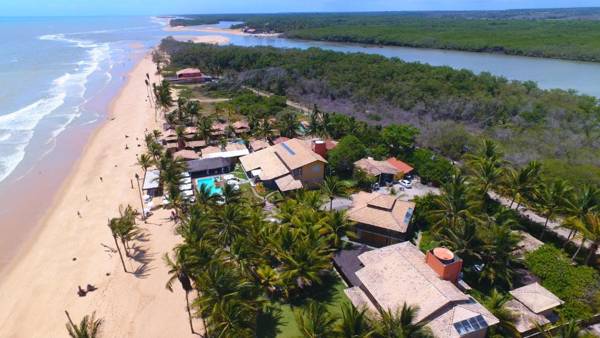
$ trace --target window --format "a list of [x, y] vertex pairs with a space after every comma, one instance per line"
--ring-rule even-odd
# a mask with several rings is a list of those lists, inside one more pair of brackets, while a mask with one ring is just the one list
[[297, 177], [302, 176], [302, 168], [300, 167], [301, 168], [294, 169], [292, 172], [293, 177]]

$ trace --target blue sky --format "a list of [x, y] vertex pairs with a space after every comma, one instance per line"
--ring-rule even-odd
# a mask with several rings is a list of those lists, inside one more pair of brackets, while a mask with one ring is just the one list
[[466, 10], [489, 9], [576, 7], [600, 6], [600, 0], [262, 0], [151, 0], [0, 0], [1, 15], [13, 16], [32, 15], [38, 16], [51, 15], [125, 15], [138, 14], [142, 15], [204, 13], [283, 12], [312, 11], [374, 11], [397, 10]]

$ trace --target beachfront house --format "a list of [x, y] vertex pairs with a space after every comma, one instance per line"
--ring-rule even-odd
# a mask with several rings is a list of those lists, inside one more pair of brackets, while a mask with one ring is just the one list
[[525, 336], [536, 331], [538, 325], [543, 325], [556, 322], [559, 318], [553, 310], [563, 304], [564, 302], [548, 290], [536, 282], [510, 291], [510, 293], [513, 298], [506, 303], [506, 307], [516, 315], [515, 326], [520, 333]]
[[298, 139], [290, 139], [281, 143], [254, 152], [240, 158], [240, 162], [244, 170], [250, 178], [258, 182], [262, 182], [267, 188], [280, 190], [282, 192], [286, 192], [304, 188], [315, 188], [320, 186], [324, 178], [325, 166], [327, 162], [321, 155], [315, 152], [308, 142]]
[[235, 162], [232, 158], [215, 157], [210, 158], [203, 158], [192, 160], [187, 162], [188, 171], [193, 179], [202, 177], [225, 174], [230, 172], [234, 170], [235, 166]]
[[446, 248], [437, 248], [424, 254], [409, 241], [379, 249], [371, 250], [361, 248], [353, 251], [355, 256], [350, 258], [347, 251], [343, 257], [340, 252], [334, 256], [334, 265], [350, 287], [344, 291], [355, 307], [360, 308], [365, 307], [373, 316], [378, 316], [381, 310], [396, 310], [405, 304], [419, 308], [415, 320], [430, 328], [436, 338], [482, 338], [486, 336], [488, 328], [499, 323], [498, 319], [488, 310], [465, 292], [468, 287], [460, 278], [462, 260]]
[[376, 177], [377, 181], [380, 185], [384, 185], [387, 183], [393, 182], [395, 178], [399, 171], [395, 166], [391, 164], [387, 161], [381, 161], [375, 160], [371, 157], [367, 157], [359, 160], [354, 163], [354, 168], [361, 170], [370, 176]]
[[176, 72], [177, 79], [181, 80], [182, 79], [187, 79], [202, 78], [203, 74], [199, 69], [195, 68], [186, 68]]
[[357, 241], [374, 247], [382, 247], [407, 240], [409, 236], [410, 224], [416, 203], [398, 200], [396, 196], [377, 193], [362, 192], [352, 195], [352, 205], [347, 213], [348, 219], [356, 223], [355, 230], [357, 237]]

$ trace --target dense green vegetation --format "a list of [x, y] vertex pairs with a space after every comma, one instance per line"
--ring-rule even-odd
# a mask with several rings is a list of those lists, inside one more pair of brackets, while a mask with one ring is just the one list
[[[234, 87], [244, 84], [281, 95], [286, 95], [292, 99], [308, 105], [316, 104], [323, 110], [339, 112], [369, 122], [385, 125], [393, 122], [413, 125], [420, 129], [416, 144], [428, 147], [443, 155], [459, 161], [463, 153], [472, 147], [473, 136], [485, 136], [498, 140], [504, 149], [508, 160], [520, 166], [531, 160], [549, 161], [544, 172], [551, 177], [560, 177], [569, 171], [568, 179], [581, 182], [583, 177], [572, 175], [580, 173], [589, 181], [600, 183], [599, 171], [586, 169], [600, 164], [599, 148], [600, 124], [600, 109], [595, 98], [558, 90], [541, 90], [533, 83], [511, 81], [485, 73], [478, 75], [466, 70], [455, 70], [448, 67], [435, 67], [372, 55], [339, 53], [314, 49], [304, 51], [269, 48], [220, 47], [182, 43], [167, 38], [161, 47], [171, 55], [171, 68], [196, 66], [215, 74], [226, 75], [220, 85]], [[379, 121], [373, 121], [372, 115], [379, 115]], [[331, 135], [337, 138], [344, 135]]]
[[[567, 319], [585, 319], [595, 314], [600, 308], [600, 277], [593, 267], [575, 265], [578, 256], [586, 256], [584, 263], [597, 266], [594, 256], [600, 236], [600, 221], [598, 214], [600, 194], [596, 189], [589, 187], [574, 189], [563, 181], [549, 182], [542, 178], [540, 165], [533, 161], [523, 168], [516, 170], [506, 166], [502, 154], [494, 143], [485, 140], [475, 151], [465, 155], [465, 166], [459, 171], [454, 171], [452, 177], [442, 185], [442, 194], [438, 196], [426, 196], [418, 199], [413, 223], [423, 230], [419, 246], [424, 250], [441, 245], [450, 248], [464, 260], [463, 270], [465, 279], [480, 293], [492, 295], [491, 287], [504, 292], [516, 287], [521, 280], [531, 278], [517, 268], [524, 267], [541, 279], [543, 285], [566, 302], [560, 313]], [[502, 207], [488, 197], [488, 191], [501, 191], [512, 201], [510, 206], [527, 203], [536, 212], [549, 220], [554, 220], [559, 215], [565, 218], [562, 226], [571, 230], [570, 238], [578, 231], [592, 243], [591, 250], [581, 255], [583, 241], [577, 240], [580, 247], [570, 258], [563, 251], [549, 244], [526, 255], [524, 261], [515, 251], [520, 238], [516, 230], [523, 229], [518, 216], [509, 208]], [[543, 241], [546, 229], [530, 233]]]
[[592, 268], [583, 266], [574, 266], [568, 257], [559, 249], [551, 245], [547, 244], [533, 252], [527, 254], [525, 261], [527, 268], [533, 273], [541, 278], [543, 286], [547, 288], [555, 294], [565, 302], [560, 312], [567, 318], [587, 318], [596, 313], [600, 299], [600, 282], [597, 271]]
[[373, 44], [461, 50], [483, 52], [495, 52], [509, 54], [591, 61], [600, 61], [600, 23], [597, 9], [566, 9], [566, 10], [462, 12], [401, 12], [379, 13], [341, 13], [218, 15], [194, 16], [187, 19], [172, 20], [171, 25], [215, 24], [221, 20], [245, 22], [240, 27], [246, 26], [254, 28], [258, 31], [279, 32], [290, 38]]

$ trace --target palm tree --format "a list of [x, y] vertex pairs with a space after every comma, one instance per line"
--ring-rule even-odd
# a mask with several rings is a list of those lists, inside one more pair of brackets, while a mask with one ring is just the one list
[[563, 209], [566, 204], [567, 196], [571, 192], [571, 188], [565, 180], [557, 180], [552, 183], [544, 182], [541, 187], [537, 192], [536, 197], [536, 202], [537, 208], [545, 217], [544, 227], [540, 236], [540, 240], [542, 240], [546, 230], [549, 221], [553, 219], [558, 212]]
[[442, 186], [444, 193], [435, 197], [434, 200], [434, 207], [429, 211], [428, 216], [432, 219], [435, 229], [439, 230], [445, 227], [455, 228], [471, 216], [469, 201], [467, 197], [468, 192], [464, 176], [457, 174], [452, 176], [448, 182]]
[[483, 267], [479, 277], [479, 281], [487, 281], [489, 285], [494, 285], [503, 284], [511, 288], [514, 274], [514, 268], [517, 260], [514, 252], [518, 244], [521, 239], [519, 235], [512, 231], [511, 226], [517, 225], [514, 219], [502, 219], [503, 215], [494, 215], [494, 217], [488, 217], [487, 224], [483, 225], [487, 230], [482, 233], [483, 249], [480, 253], [482, 257]]
[[226, 204], [235, 203], [239, 202], [241, 199], [241, 193], [239, 189], [234, 188], [234, 186], [229, 184], [225, 184], [222, 190], [221, 196], [220, 197], [222, 201]]
[[472, 266], [477, 263], [481, 262], [484, 242], [478, 237], [476, 223], [471, 221], [472, 222], [466, 222], [454, 228], [445, 228], [440, 231], [440, 244], [449, 248], [463, 259], [466, 267]]
[[297, 287], [301, 289], [312, 285], [321, 283], [323, 274], [331, 269], [331, 251], [327, 244], [317, 235], [311, 236], [298, 237], [291, 245], [289, 250], [281, 249], [277, 254], [282, 262], [281, 271], [281, 275], [289, 289]]
[[[578, 222], [583, 222], [585, 215], [590, 212], [598, 210], [600, 199], [600, 190], [593, 186], [587, 185], [580, 190], [570, 195], [566, 202], [565, 208], [565, 212], [568, 216], [565, 221], [565, 225], [570, 226], [568, 225], [578, 224]], [[571, 229], [571, 231], [567, 237], [567, 241], [565, 243], [565, 247], [573, 235], [574, 237], [577, 232], [577, 229]]]
[[152, 166], [153, 162], [153, 161], [152, 157], [149, 154], [143, 153], [138, 156], [138, 160], [137, 162], [143, 170], [145, 175], [146, 171], [147, 173], [148, 168]]
[[263, 264], [256, 269], [256, 276], [261, 286], [263, 286], [267, 291], [269, 295], [275, 293], [278, 288], [282, 286], [282, 282], [279, 273], [269, 265]]
[[279, 115], [278, 122], [278, 127], [282, 136], [289, 137], [295, 137], [300, 126], [300, 124], [295, 113], [293, 112], [285, 112]]
[[377, 334], [383, 337], [408, 338], [433, 338], [433, 335], [423, 322], [416, 322], [417, 315], [418, 311], [418, 307], [412, 307], [404, 303], [402, 308], [398, 308], [394, 311], [389, 309], [380, 311], [381, 319], [376, 324], [376, 330]]
[[298, 327], [304, 338], [321, 338], [330, 337], [337, 319], [332, 315], [322, 303], [314, 301], [310, 301], [302, 310], [296, 312], [295, 316]]
[[490, 328], [491, 331], [500, 334], [504, 337], [519, 337], [521, 336], [515, 326], [514, 322], [516, 318], [515, 314], [504, 305], [511, 299], [508, 295], [499, 293], [496, 289], [493, 289], [490, 294], [483, 303], [486, 308], [499, 320], [498, 324]]
[[154, 161], [154, 163], [158, 163], [158, 161], [160, 158], [163, 152], [163, 146], [157, 142], [153, 142], [148, 145], [148, 154], [153, 157]]
[[481, 143], [477, 149], [477, 151], [472, 154], [465, 155], [466, 161], [469, 164], [476, 162], [482, 162], [487, 161], [500, 164], [503, 162], [503, 157], [504, 155], [495, 142], [489, 139], [484, 139]]
[[129, 242], [135, 238], [141, 233], [141, 229], [137, 225], [135, 221], [135, 217], [139, 213], [128, 204], [127, 207], [119, 206], [120, 217], [117, 222], [117, 227], [118, 235], [121, 240], [126, 256], [130, 256], [128, 251], [129, 247]]
[[181, 150], [181, 149], [185, 148], [185, 128], [182, 126], [180, 125], [175, 128], [175, 131], [178, 143], [177, 147], [177, 150]]
[[329, 200], [330, 212], [332, 208], [333, 201], [336, 196], [342, 196], [340, 197], [346, 196], [346, 188], [344, 184], [335, 176], [330, 176], [325, 178], [321, 186], [321, 191]]
[[268, 118], [264, 118], [262, 121], [258, 130], [258, 136], [268, 139], [273, 136], [273, 127], [270, 122]]
[[196, 123], [198, 137], [205, 141], [206, 144], [208, 145], [213, 129], [212, 130], [213, 120], [208, 116], [201, 116], [198, 120], [197, 125]]
[[95, 312], [90, 316], [88, 315], [84, 316], [78, 325], [73, 322], [68, 311], [64, 310], [68, 319], [66, 326], [69, 336], [73, 338], [96, 338], [100, 337], [100, 328], [103, 322], [103, 319], [96, 319]]
[[209, 317], [208, 324], [211, 333], [210, 337], [237, 338], [255, 338], [256, 324], [257, 311], [256, 307], [252, 304], [243, 300], [235, 298], [225, 298], [217, 302], [213, 307]]
[[168, 253], [163, 256], [163, 260], [169, 269], [169, 274], [170, 276], [165, 286], [169, 291], [173, 292], [173, 284], [175, 280], [179, 281], [183, 290], [185, 291], [186, 306], [191, 333], [195, 334], [189, 300], [189, 294], [193, 289], [186, 264], [185, 259], [185, 255], [181, 254], [185, 251], [177, 250], [175, 260], [171, 259]]
[[164, 112], [171, 107], [173, 103], [173, 99], [171, 95], [170, 83], [164, 79], [160, 85], [153, 84], [154, 94], [155, 95], [156, 107], [160, 109]]
[[196, 192], [196, 196], [198, 203], [201, 203], [203, 209], [206, 211], [206, 208], [219, 196], [212, 192], [212, 188], [208, 185], [203, 183], [199, 185]]
[[[558, 329], [554, 330], [555, 331], [553, 334], [550, 325], [545, 325], [543, 326], [536, 324], [536, 328], [539, 332], [543, 338], [572, 338], [587, 337], [587, 335], [582, 335], [582, 331], [577, 322], [577, 321], [573, 319], [565, 323], [562, 319], [561, 322], [557, 323]], [[592, 337], [592, 335], [589, 336]]]
[[242, 225], [247, 219], [247, 215], [243, 209], [239, 206], [234, 204], [226, 204], [223, 209], [218, 212], [214, 217], [217, 227], [217, 239], [226, 246], [229, 246], [235, 239], [238, 235], [242, 234], [243, 229]]
[[340, 337], [349, 338], [367, 338], [372, 337], [375, 333], [369, 318], [366, 312], [367, 308], [357, 309], [349, 302], [343, 302], [341, 309], [342, 314], [341, 321], [336, 325], [335, 331]]
[[497, 163], [486, 159], [482, 161], [475, 161], [470, 164], [469, 167], [470, 178], [474, 186], [484, 199], [487, 199], [488, 192], [498, 184], [503, 176], [504, 172], [503, 168]]
[[349, 220], [346, 214], [346, 210], [336, 210], [329, 213], [326, 222], [330, 233], [333, 240], [332, 243], [332, 247], [337, 248], [341, 248], [343, 243], [342, 242], [342, 237], [347, 236], [353, 238], [357, 237], [355, 233], [350, 230], [354, 227], [354, 223]]
[[593, 212], [589, 212], [585, 217], [582, 223], [581, 229], [583, 237], [591, 242], [588, 254], [585, 260], [585, 264], [589, 264], [591, 259], [592, 259], [600, 246], [600, 214]]
[[488, 191], [500, 183], [503, 173], [502, 165], [504, 165], [503, 154], [498, 148], [496, 143], [488, 139], [484, 139], [475, 153], [465, 155], [468, 172], [470, 173], [472, 182], [478, 191], [486, 198]]
[[511, 208], [516, 200], [518, 200], [517, 211], [522, 203], [521, 199], [534, 196], [535, 193], [539, 185], [539, 181], [541, 172], [541, 165], [535, 161], [531, 161], [524, 167], [518, 170], [512, 169], [507, 170], [506, 185], [513, 195], [509, 208]]
[[128, 272], [127, 271], [121, 251], [120, 247], [119, 247], [117, 239], [119, 236], [120, 231], [119, 226], [120, 228], [119, 220], [118, 218], [114, 218], [109, 220], [108, 225], [114, 240], [116, 248], [120, 257], [124, 271], [124, 272]]

